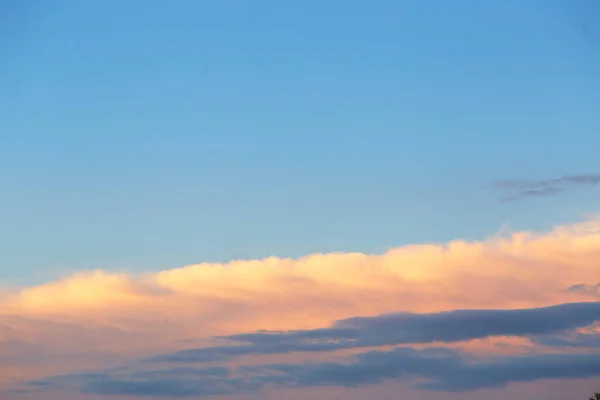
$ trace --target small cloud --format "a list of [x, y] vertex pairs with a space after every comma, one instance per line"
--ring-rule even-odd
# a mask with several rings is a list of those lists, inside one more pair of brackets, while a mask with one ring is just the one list
[[568, 289], [569, 292], [583, 294], [591, 295], [596, 297], [600, 297], [600, 283], [599, 283], [595, 285], [577, 284], [570, 287]]
[[557, 178], [542, 180], [521, 180], [513, 179], [496, 181], [492, 184], [494, 188], [507, 193], [502, 199], [502, 201], [514, 201], [532, 197], [548, 197], [558, 195], [573, 187], [580, 186], [600, 185], [600, 174], [578, 174], [576, 175], [569, 175]]
[[527, 197], [551, 197], [560, 194], [566, 190], [563, 187], [549, 186], [548, 187], [536, 188], [532, 188], [520, 190], [515, 193], [515, 194], [503, 197], [502, 201], [506, 202], [510, 202], [520, 200]]

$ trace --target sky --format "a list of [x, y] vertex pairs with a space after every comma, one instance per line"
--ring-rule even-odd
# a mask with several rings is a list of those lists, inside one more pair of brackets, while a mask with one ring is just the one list
[[600, 388], [600, 167], [600, 5], [597, 0], [404, 0], [283, 2], [274, 0], [172, 1], [7, 1], [0, 3], [0, 398], [9, 400], [181, 398], [236, 399], [410, 399], [531, 398], [584, 398]]

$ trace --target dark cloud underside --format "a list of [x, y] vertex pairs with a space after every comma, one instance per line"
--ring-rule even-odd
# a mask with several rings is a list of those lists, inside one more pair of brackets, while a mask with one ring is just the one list
[[417, 389], [452, 392], [461, 392], [478, 389], [502, 387], [512, 382], [528, 382], [544, 379], [559, 379], [600, 377], [600, 354], [538, 354], [534, 355], [492, 358], [483, 362], [468, 362], [458, 351], [442, 348], [419, 350], [403, 346], [387, 352], [373, 351], [360, 354], [344, 363], [275, 364], [241, 367], [224, 374], [210, 375], [198, 370], [198, 374], [176, 369], [139, 372], [134, 376], [105, 374], [77, 374], [46, 379], [47, 385], [75, 389], [83, 393], [107, 395], [128, 395], [148, 397], [165, 397], [180, 398], [219, 395], [249, 394], [258, 392], [266, 385], [284, 388], [330, 386], [357, 387], [379, 383], [389, 380], [399, 380], [407, 382]]
[[600, 320], [600, 302], [590, 302], [586, 303], [571, 303], [541, 308], [509, 310], [464, 310], [427, 314], [413, 314], [409, 313], [389, 314], [372, 317], [358, 317], [339, 321], [329, 328], [283, 332], [260, 332], [220, 337], [243, 345], [219, 346], [184, 350], [155, 357], [150, 361], [167, 362], [194, 362], [223, 361], [236, 357], [253, 354], [277, 354], [301, 351], [333, 351], [341, 349], [416, 343], [455, 342], [501, 335], [506, 336], [524, 336], [553, 334], [587, 326]]

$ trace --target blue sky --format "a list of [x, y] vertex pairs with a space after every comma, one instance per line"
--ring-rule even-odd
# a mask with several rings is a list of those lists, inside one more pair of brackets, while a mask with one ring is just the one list
[[490, 0], [422, 1], [195, 1], [31, 1], [0, 4], [0, 237], [0, 282], [28, 284], [64, 275], [65, 271], [87, 268], [150, 270], [192, 263], [273, 256], [295, 257], [315, 252], [346, 251], [380, 252], [401, 244], [484, 237], [509, 222], [515, 228], [538, 229], [576, 220], [599, 207], [598, 189], [580, 188], [558, 196], [505, 203], [489, 185], [497, 179], [550, 179], [564, 175], [597, 172], [600, 143], [600, 25], [595, 1]]

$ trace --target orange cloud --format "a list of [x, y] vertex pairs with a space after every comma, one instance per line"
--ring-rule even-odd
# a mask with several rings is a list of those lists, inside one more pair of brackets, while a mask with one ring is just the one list
[[[0, 359], [22, 360], [10, 366], [10, 376], [20, 376], [52, 364], [59, 370], [88, 364], [92, 367], [116, 364], [143, 356], [202, 345], [211, 336], [265, 329], [277, 330], [318, 328], [329, 325], [332, 321], [360, 315], [367, 316], [396, 311], [429, 312], [466, 308], [500, 308], [509, 309], [552, 305], [565, 302], [593, 300], [595, 293], [588, 291], [568, 291], [571, 286], [582, 284], [594, 285], [600, 282], [600, 220], [594, 219], [583, 223], [561, 227], [545, 233], [520, 232], [473, 242], [457, 240], [444, 244], [413, 245], [400, 247], [380, 255], [356, 253], [314, 254], [298, 259], [267, 258], [263, 260], [235, 261], [224, 264], [200, 264], [144, 275], [115, 274], [103, 271], [82, 272], [61, 280], [0, 295]], [[472, 342], [470, 348], [498, 348], [497, 340]], [[507, 348], [525, 348], [528, 344], [515, 338], [506, 340]], [[0, 372], [9, 370], [0, 361]]]

